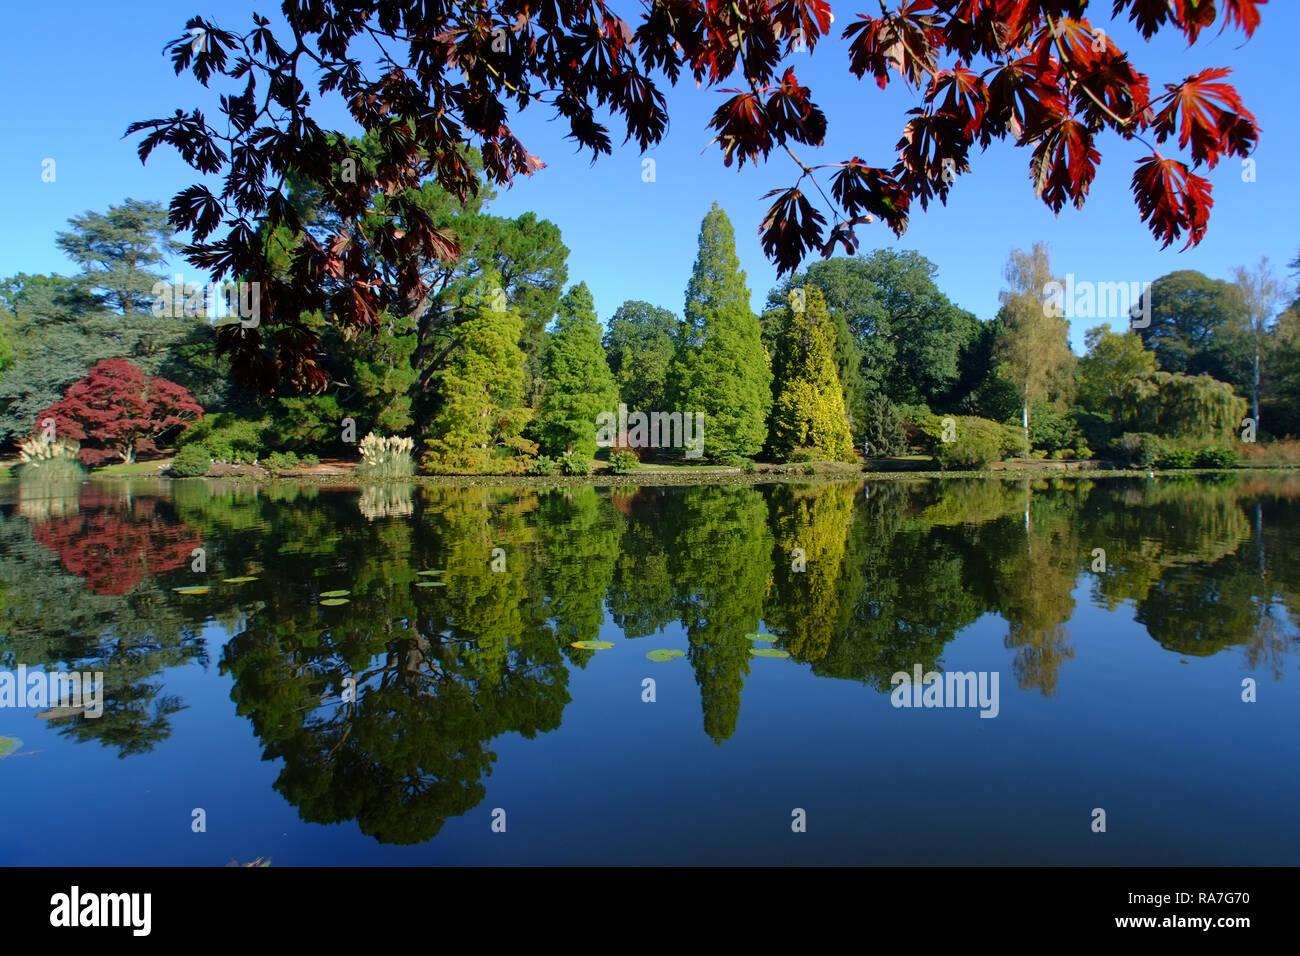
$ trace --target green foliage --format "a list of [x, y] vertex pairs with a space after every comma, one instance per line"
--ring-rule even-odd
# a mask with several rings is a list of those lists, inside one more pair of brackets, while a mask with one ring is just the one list
[[190, 443], [179, 449], [168, 468], [168, 472], [171, 476], [179, 478], [200, 477], [208, 474], [211, 466], [211, 462], [208, 450], [202, 444]]
[[206, 416], [180, 436], [177, 442], [178, 449], [182, 450], [191, 445], [201, 445], [213, 460], [232, 464], [255, 463], [263, 456], [267, 447], [267, 434], [271, 427], [270, 418], [251, 419], [234, 412], [218, 412]]
[[864, 439], [870, 446], [870, 456], [895, 456], [905, 454], [907, 450], [907, 433], [906, 422], [901, 409], [897, 406], [884, 394], [876, 394], [866, 400], [862, 432]]
[[82, 282], [86, 288], [98, 293], [104, 306], [122, 314], [150, 309], [153, 301], [152, 290], [161, 277], [152, 270], [161, 265], [166, 255], [180, 249], [172, 240], [174, 231], [169, 222], [167, 208], [156, 202], [143, 202], [127, 199], [121, 206], [109, 206], [107, 213], [86, 212], [69, 220], [72, 230], [57, 234], [56, 245], [83, 270]]
[[1198, 457], [1198, 450], [1163, 441], [1155, 461], [1155, 467], [1163, 469], [1185, 469], [1195, 467]]
[[1144, 407], [1143, 423], [1148, 429], [1164, 436], [1188, 438], [1195, 440], [1224, 439], [1233, 436], [1247, 410], [1247, 401], [1236, 395], [1230, 385], [1206, 375], [1189, 376], [1178, 373], [1156, 372], [1153, 377], [1157, 400]]
[[267, 456], [263, 463], [271, 472], [280, 472], [297, 468], [302, 461], [295, 452], [273, 452]]
[[625, 474], [636, 470], [640, 464], [636, 455], [629, 451], [615, 450], [610, 453], [608, 464], [610, 472], [617, 474]]
[[1162, 443], [1158, 436], [1148, 433], [1125, 433], [1113, 443], [1110, 449], [1111, 455], [1121, 467], [1150, 468], [1154, 465], [1162, 450]]
[[758, 320], [750, 310], [745, 275], [736, 256], [734, 230], [727, 216], [715, 203], [701, 225], [699, 249], [686, 295], [685, 314], [677, 350], [669, 374], [670, 403], [676, 410], [704, 412], [707, 424], [705, 453], [714, 458], [730, 452], [751, 456], [760, 451], [766, 439], [768, 414], [772, 406], [771, 373]]
[[1217, 446], [1212, 446], [1198, 450], [1196, 458], [1196, 468], [1214, 468], [1227, 469], [1236, 467], [1240, 459], [1240, 454], [1236, 448]]
[[854, 459], [853, 444], [834, 360], [834, 331], [820, 290], [814, 287], [802, 291], [802, 308], [787, 307], [773, 357], [774, 384], [776, 393], [770, 424], [769, 447], [778, 458], [787, 457], [796, 447], [812, 448], [818, 457], [828, 460], [850, 461]]
[[559, 468], [562, 475], [569, 476], [586, 476], [592, 473], [593, 467], [590, 459], [575, 452], [570, 452], [563, 455], [559, 460]]
[[609, 365], [618, 385], [621, 400], [633, 411], [667, 411], [667, 376], [676, 348], [675, 342], [678, 320], [671, 311], [640, 301], [625, 301], [610, 319], [603, 341]]
[[1016, 250], [1011, 253], [1004, 273], [1008, 286], [1000, 294], [999, 329], [994, 351], [997, 374], [1015, 384], [1021, 396], [1022, 422], [1027, 425], [1033, 408], [1046, 401], [1057, 399], [1071, 390], [1075, 360], [1069, 345], [1069, 322], [1060, 315], [1050, 313], [1047, 288], [1054, 281], [1046, 246], [1037, 242], [1031, 251]]
[[955, 438], [952, 442], [942, 441], [942, 425], [939, 439], [934, 446], [934, 453], [942, 470], [979, 470], [1005, 458], [1017, 457], [1027, 453], [1024, 443], [1023, 434], [1018, 428], [975, 417], [963, 416], [955, 418]]
[[545, 477], [553, 475], [556, 469], [556, 462], [551, 457], [544, 455], [538, 455], [528, 467], [526, 472], [528, 475]]
[[532, 414], [523, 404], [525, 356], [518, 343], [522, 328], [521, 317], [509, 309], [499, 309], [490, 277], [478, 288], [477, 297], [466, 301], [473, 317], [459, 327], [460, 346], [436, 377], [442, 403], [424, 442], [427, 449], [421, 463], [425, 470], [436, 473], [518, 472], [527, 467], [528, 458], [536, 451], [536, 445], [521, 436]]
[[[916, 252], [879, 249], [866, 256], [838, 257], [810, 264], [803, 273], [794, 275], [768, 295], [768, 308], [784, 308], [791, 290], [811, 285], [820, 288], [837, 330], [836, 361], [844, 391], [844, 402], [853, 420], [855, 441], [861, 441], [867, 396], [882, 392], [898, 404], [940, 403], [951, 393], [961, 376], [960, 357], [978, 336], [979, 324], [973, 315], [953, 305], [934, 283], [938, 267]], [[855, 355], [839, 340], [841, 320], [845, 332], [857, 346]]]
[[1148, 291], [1150, 306], [1150, 323], [1136, 331], [1144, 346], [1153, 353], [1161, 371], [1194, 375], [1207, 374], [1228, 381], [1234, 361], [1231, 344], [1244, 321], [1243, 302], [1231, 283], [1212, 279], [1194, 270], [1180, 270], [1155, 279]]
[[1077, 426], [1071, 417], [1050, 403], [1041, 403], [1032, 410], [1030, 421], [1029, 440], [1031, 446], [1053, 452], [1076, 448], [1079, 444], [1080, 435]]
[[619, 394], [601, 343], [601, 331], [591, 294], [584, 282], [568, 290], [561, 300], [555, 328], [550, 337], [542, 362], [545, 387], [537, 428], [541, 446], [548, 454], [572, 453], [583, 458], [591, 458], [597, 450], [597, 417], [602, 413], [617, 413]]

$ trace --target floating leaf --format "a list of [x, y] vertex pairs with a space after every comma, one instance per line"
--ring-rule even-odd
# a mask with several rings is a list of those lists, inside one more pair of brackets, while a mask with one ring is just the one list
[[765, 642], [771, 642], [775, 640], [777, 636], [773, 634], [764, 632], [757, 632], [746, 635], [750, 641]]
[[446, 572], [443, 570], [421, 570], [416, 573], [422, 575], [428, 576], [439, 575]]
[[321, 606], [337, 606], [350, 603], [348, 598], [328, 598], [320, 601]]
[[210, 593], [211, 586], [187, 586], [185, 587], [178, 587], [173, 589], [175, 592], [186, 595], [196, 595]]
[[342, 590], [336, 590], [321, 592], [320, 596], [323, 598], [335, 598], [344, 597], [350, 594], [349, 590], [344, 589]]
[[416, 581], [418, 582], [413, 582], [416, 587], [428, 588], [435, 587], [445, 587], [447, 582], [439, 581]]
[[685, 657], [685, 652], [675, 649], [657, 649], [651, 651], [646, 654], [647, 659], [657, 662], [662, 662], [670, 660], [677, 657]]
[[780, 658], [787, 658], [790, 656], [787, 651], [770, 648], [751, 648], [750, 654], [757, 657]]
[[0, 758], [7, 756], [22, 745], [21, 739], [14, 737], [6, 737], [0, 736]]
[[224, 579], [223, 580], [224, 583], [228, 583], [237, 584], [246, 583], [258, 580], [258, 576], [240, 576]]
[[597, 650], [606, 649], [614, 647], [614, 643], [609, 641], [589, 640], [572, 642], [571, 646], [577, 648], [591, 650]]
[[80, 714], [84, 712], [84, 707], [56, 707], [42, 712], [36, 715], [38, 719], [50, 720], [59, 719]]

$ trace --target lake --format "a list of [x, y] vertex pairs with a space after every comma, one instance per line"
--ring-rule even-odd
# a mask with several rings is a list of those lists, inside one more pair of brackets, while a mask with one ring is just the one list
[[350, 487], [140, 481], [0, 487], [0, 672], [99, 674], [100, 703], [57, 711], [48, 696], [11, 695], [0, 709], [0, 864], [10, 865], [439, 864], [1294, 864], [1300, 857], [1300, 637], [1300, 476], [1246, 472], [1210, 478], [898, 481], [642, 488]]

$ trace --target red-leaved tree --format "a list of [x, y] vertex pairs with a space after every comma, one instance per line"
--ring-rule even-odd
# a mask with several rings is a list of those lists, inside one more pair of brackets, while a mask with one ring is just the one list
[[69, 387], [62, 398], [37, 415], [35, 434], [45, 434], [47, 422], [53, 420], [57, 438], [94, 443], [80, 450], [81, 461], [93, 466], [118, 457], [125, 462], [133, 461], [137, 442], [146, 439], [152, 441], [171, 431], [188, 426], [202, 417], [203, 410], [186, 388], [163, 378], [147, 376], [131, 362], [121, 358], [101, 361], [91, 368], [86, 376]]
[[[418, 184], [429, 178], [462, 198], [479, 187], [466, 148], [480, 149], [486, 179], [500, 185], [545, 166], [510, 130], [511, 111], [548, 107], [593, 158], [613, 147], [604, 113], [619, 121], [643, 152], [662, 139], [669, 122], [659, 83], [689, 78], [724, 95], [710, 122], [726, 166], [788, 155], [795, 183], [775, 191], [760, 230], [764, 249], [785, 274], [809, 254], [857, 250], [857, 228], [878, 218], [901, 236], [914, 203], [943, 202], [968, 170], [971, 151], [1002, 139], [1028, 150], [1031, 187], [1052, 210], [1083, 204], [1095, 177], [1104, 135], [1132, 148], [1132, 188], [1139, 214], [1162, 245], [1203, 239], [1212, 203], [1210, 181], [1193, 170], [1252, 153], [1259, 131], [1222, 68], [1202, 69], [1174, 82], [1156, 85], [1110, 37], [1105, 18], [1128, 19], [1145, 38], [1174, 31], [1191, 43], [1216, 24], [1253, 35], [1265, 0], [871, 0], [842, 27], [850, 74], [905, 86], [917, 103], [904, 117], [895, 153], [884, 161], [815, 162], [804, 150], [822, 146], [829, 121], [785, 59], [829, 35], [833, 16], [827, 0], [643, 0], [639, 24], [628, 24], [602, 0], [284, 0], [280, 36], [264, 15], [237, 33], [195, 16], [169, 45], [176, 73], [189, 69], [202, 85], [221, 85], [220, 116], [210, 120], [198, 109], [133, 124], [142, 161], [164, 143], [220, 190], [197, 182], [171, 200], [170, 222], [193, 236], [186, 258], [213, 275], [261, 283], [259, 326], [227, 324], [217, 334], [238, 378], [272, 392], [285, 379], [304, 389], [325, 388], [319, 331], [304, 317], [322, 310], [346, 335], [380, 329], [382, 310], [415, 310], [428, 290], [428, 263], [459, 256], [457, 236], [436, 226], [419, 201]], [[339, 222], [331, 236], [304, 233], [285, 185], [292, 175], [311, 185]], [[373, 153], [314, 121], [314, 107], [336, 94], [361, 130], [377, 135]], [[300, 236], [289, 269], [278, 268], [263, 227], [282, 225]], [[385, 197], [382, 222], [365, 215], [377, 195]], [[395, 280], [385, 275], [378, 262], [397, 263]]]

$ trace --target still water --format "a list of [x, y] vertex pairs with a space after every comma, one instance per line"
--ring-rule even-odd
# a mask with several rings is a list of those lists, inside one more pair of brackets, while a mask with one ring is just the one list
[[[200, 481], [0, 487], [0, 671], [102, 673], [101, 716], [11, 698], [0, 714], [0, 865], [213, 865], [271, 859], [271, 865], [569, 863], [1140, 864], [1294, 864], [1300, 861], [1300, 530], [1300, 479], [1246, 473], [1219, 480], [916, 481], [673, 488], [260, 487]], [[951, 675], [966, 675], [996, 703], [977, 699], [955, 702]], [[894, 686], [896, 673], [923, 674], [923, 687]]]

